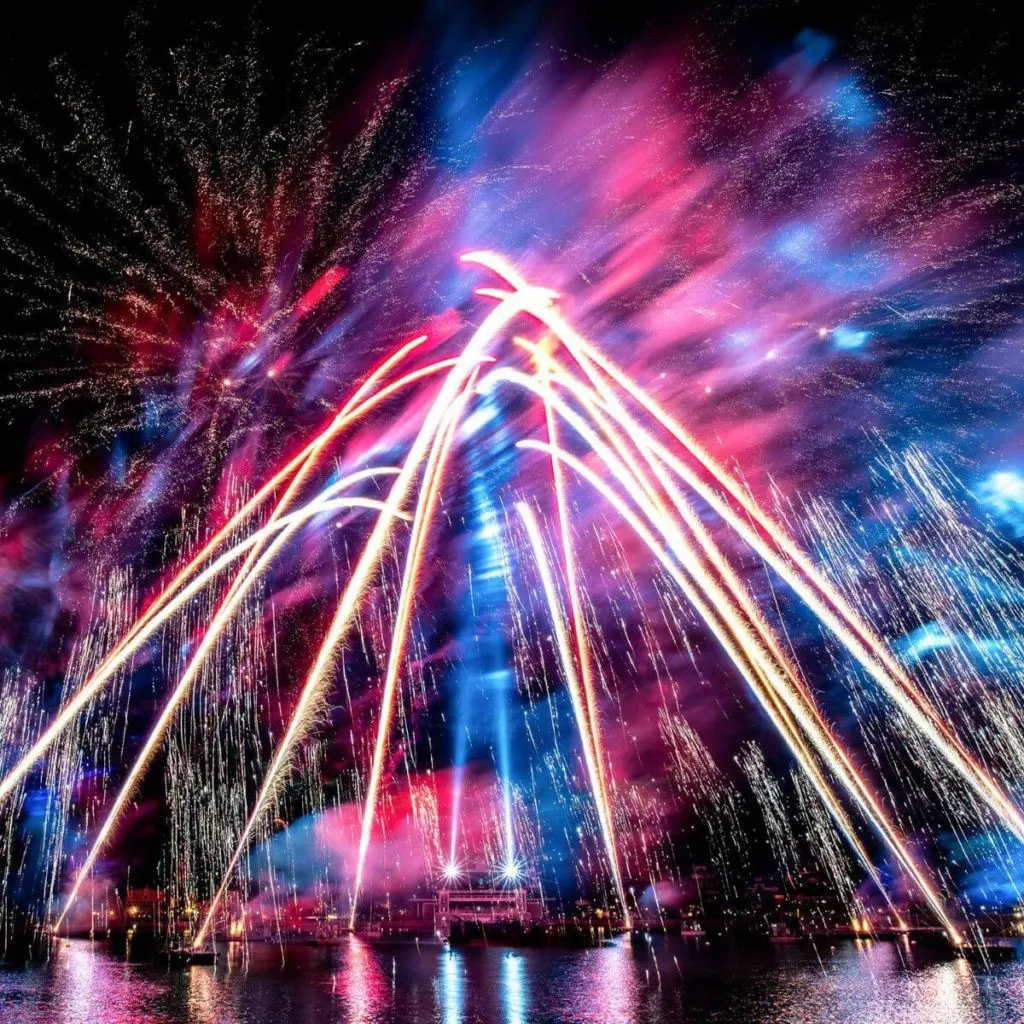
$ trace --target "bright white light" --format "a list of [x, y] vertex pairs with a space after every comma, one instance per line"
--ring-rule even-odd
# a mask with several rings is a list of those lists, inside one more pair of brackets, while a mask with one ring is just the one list
[[458, 879], [463, 874], [460, 866], [456, 861], [451, 861], [444, 865], [442, 872], [445, 880], [450, 882]]
[[522, 873], [521, 865], [513, 858], [509, 858], [503, 865], [501, 871], [501, 877], [502, 881], [511, 883], [519, 880]]
[[977, 495], [982, 505], [992, 514], [1010, 528], [1015, 536], [1024, 538], [1024, 475], [1015, 470], [1002, 470], [991, 473], [981, 484]]

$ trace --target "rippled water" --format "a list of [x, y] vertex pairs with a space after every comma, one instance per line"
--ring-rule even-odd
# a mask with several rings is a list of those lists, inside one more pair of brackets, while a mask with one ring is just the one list
[[981, 970], [922, 949], [888, 942], [846, 943], [819, 951], [795, 946], [759, 949], [697, 948], [676, 939], [654, 937], [589, 950], [473, 948], [447, 952], [437, 945], [375, 946], [354, 938], [338, 948], [252, 946], [247, 952], [237, 947], [215, 968], [168, 969], [122, 962], [97, 945], [76, 941], [57, 950], [50, 962], [0, 969], [0, 1020], [5, 1024], [176, 1024], [186, 1022], [269, 1024], [402, 1022], [538, 1024], [563, 1021], [597, 1024], [620, 1022], [795, 1022], [799, 1024], [856, 1024], [1024, 1022], [1024, 960]]

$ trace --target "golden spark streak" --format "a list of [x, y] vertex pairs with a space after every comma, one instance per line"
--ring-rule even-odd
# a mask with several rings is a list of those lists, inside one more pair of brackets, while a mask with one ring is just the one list
[[[535, 441], [521, 441], [519, 447], [536, 449], [563, 460], [601, 493], [646, 544], [706, 623], [748, 684], [771, 714], [771, 709], [764, 701], [756, 676], [764, 673], [842, 781], [844, 774], [843, 769], [829, 758], [831, 744], [821, 734], [813, 720], [778, 675], [740, 616], [712, 579], [680, 551], [675, 552], [685, 564], [685, 573], [623, 499], [583, 463], [569, 453]], [[860, 787], [855, 785], [849, 790], [854, 799], [883, 835], [907, 872], [913, 879], [956, 945], [962, 941], [939, 896], [896, 832], [873, 802], [866, 799]], [[702, 592], [710, 597], [717, 610], [713, 611], [705, 601]], [[610, 452], [597, 450], [607, 466]], [[804, 765], [798, 747], [790, 747]], [[756, 675], [750, 671], [750, 664], [757, 664]], [[788, 730], [782, 728], [783, 735], [789, 740]], [[625, 480], [627, 492], [630, 480], [627, 474]]]
[[[918, 728], [942, 757], [961, 775], [1011, 832], [1024, 842], [1024, 817], [996, 780], [973, 757], [938, 712], [872, 630], [799, 547], [687, 431], [613, 363], [575, 331], [552, 304], [553, 292], [545, 292], [543, 301], [530, 302], [528, 312], [557, 336], [585, 370], [593, 364], [631, 396], [687, 451], [691, 454], [766, 533], [775, 547], [768, 546], [750, 524], [684, 464], [648, 437], [646, 442], [692, 487], [777, 571]], [[518, 291], [527, 283], [509, 261], [492, 252], [473, 253], [473, 262], [491, 269]], [[597, 382], [606, 400], [628, 416], [609, 387]], [[508, 293], [491, 288], [485, 292], [500, 300]], [[808, 586], [793, 569], [794, 565], [812, 585]]]
[[428, 532], [439, 495], [444, 469], [458, 423], [466, 404], [473, 393], [477, 371], [473, 371], [460, 398], [447, 415], [448, 422], [440, 427], [442, 434], [432, 445], [426, 466], [410, 538], [381, 701], [381, 711], [366, 798], [364, 804], [349, 924], [353, 928], [364, 875], [366, 858], [372, 833], [384, 760], [389, 742], [400, 669], [403, 661], [413, 603]]
[[[335, 615], [304, 685], [285, 734], [277, 749], [256, 802], [195, 941], [196, 949], [202, 945], [235, 867], [248, 844], [249, 838], [291, 755], [293, 747], [305, 733], [313, 710], [321, 699], [326, 676], [333, 667], [337, 646], [347, 631], [375, 567], [390, 529], [391, 515], [379, 518], [336, 609]], [[455, 402], [468, 376], [483, 357], [485, 348], [502, 328], [525, 308], [524, 304], [535, 298], [530, 290], [505, 299], [486, 317], [458, 358], [429, 409], [386, 503], [388, 511], [398, 511], [405, 501], [414, 479], [450, 406]]]
[[[201, 588], [192, 583], [179, 590], [188, 578], [219, 545], [228, 532], [310, 454], [315, 441], [255, 494], [179, 573], [136, 622], [59, 713], [54, 721], [0, 782], [0, 801], [7, 796], [76, 716], [99, 693], [103, 686], [159, 628]], [[456, 359], [445, 359], [407, 374], [356, 407], [346, 416], [337, 418], [328, 429], [332, 437], [345, 426], [357, 421], [398, 390], [415, 381], [455, 365]], [[256, 533], [241, 546], [233, 548], [228, 557], [221, 556], [199, 576], [204, 586], [242, 551], [256, 544], [264, 534]]]
[[[132, 798], [139, 782], [165, 735], [178, 708], [189, 692], [207, 655], [221, 635], [238, 606], [255, 583], [266, 570], [277, 553], [310, 517], [320, 513], [324, 505], [322, 500], [311, 504], [304, 514], [291, 517], [277, 537], [254, 562], [248, 561], [207, 628], [201, 641], [146, 740], [92, 844], [62, 911], [53, 929], [57, 932], [76, 900], [81, 887], [110, 838], [128, 801]], [[361, 470], [334, 483], [330, 491], [336, 492], [375, 475], [399, 471], [390, 467]], [[370, 499], [342, 499], [332, 503], [332, 509], [356, 508], [384, 508], [384, 503]], [[264, 532], [268, 535], [279, 518], [267, 525]], [[262, 546], [256, 543], [249, 552], [260, 551]]]

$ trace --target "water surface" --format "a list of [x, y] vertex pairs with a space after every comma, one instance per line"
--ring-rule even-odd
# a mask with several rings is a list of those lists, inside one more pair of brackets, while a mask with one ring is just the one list
[[453, 1024], [577, 1022], [584, 1024], [687, 1022], [829, 1024], [940, 1024], [1010, 1024], [1024, 1021], [1024, 959], [983, 970], [928, 949], [889, 942], [843, 943], [830, 947], [699, 948], [677, 938], [637, 938], [590, 950], [473, 948], [448, 952], [436, 945], [376, 946], [354, 938], [335, 948], [257, 946], [235, 948], [215, 967], [172, 968], [126, 963], [96, 944], [72, 942], [55, 951], [50, 961], [20, 967], [0, 966], [0, 1021], [6, 1024], [178, 1024], [185, 1021], [215, 1024], [350, 1024]]

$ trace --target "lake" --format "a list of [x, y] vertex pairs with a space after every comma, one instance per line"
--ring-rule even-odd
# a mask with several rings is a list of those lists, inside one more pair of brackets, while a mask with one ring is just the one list
[[0, 967], [0, 1020], [5, 1024], [178, 1024], [185, 1021], [236, 1024], [375, 1024], [379, 1022], [453, 1024], [577, 1022], [584, 1024], [627, 1022], [793, 1022], [797, 1024], [890, 1024], [897, 1022], [965, 1024], [1024, 1022], [1024, 959], [983, 969], [929, 948], [896, 941], [839, 942], [834, 946], [699, 947], [678, 938], [637, 936], [595, 949], [545, 949], [465, 948], [449, 952], [439, 945], [378, 946], [353, 937], [338, 947], [232, 946], [216, 967], [169, 968], [121, 961], [99, 944], [77, 941], [59, 947], [47, 962]]

